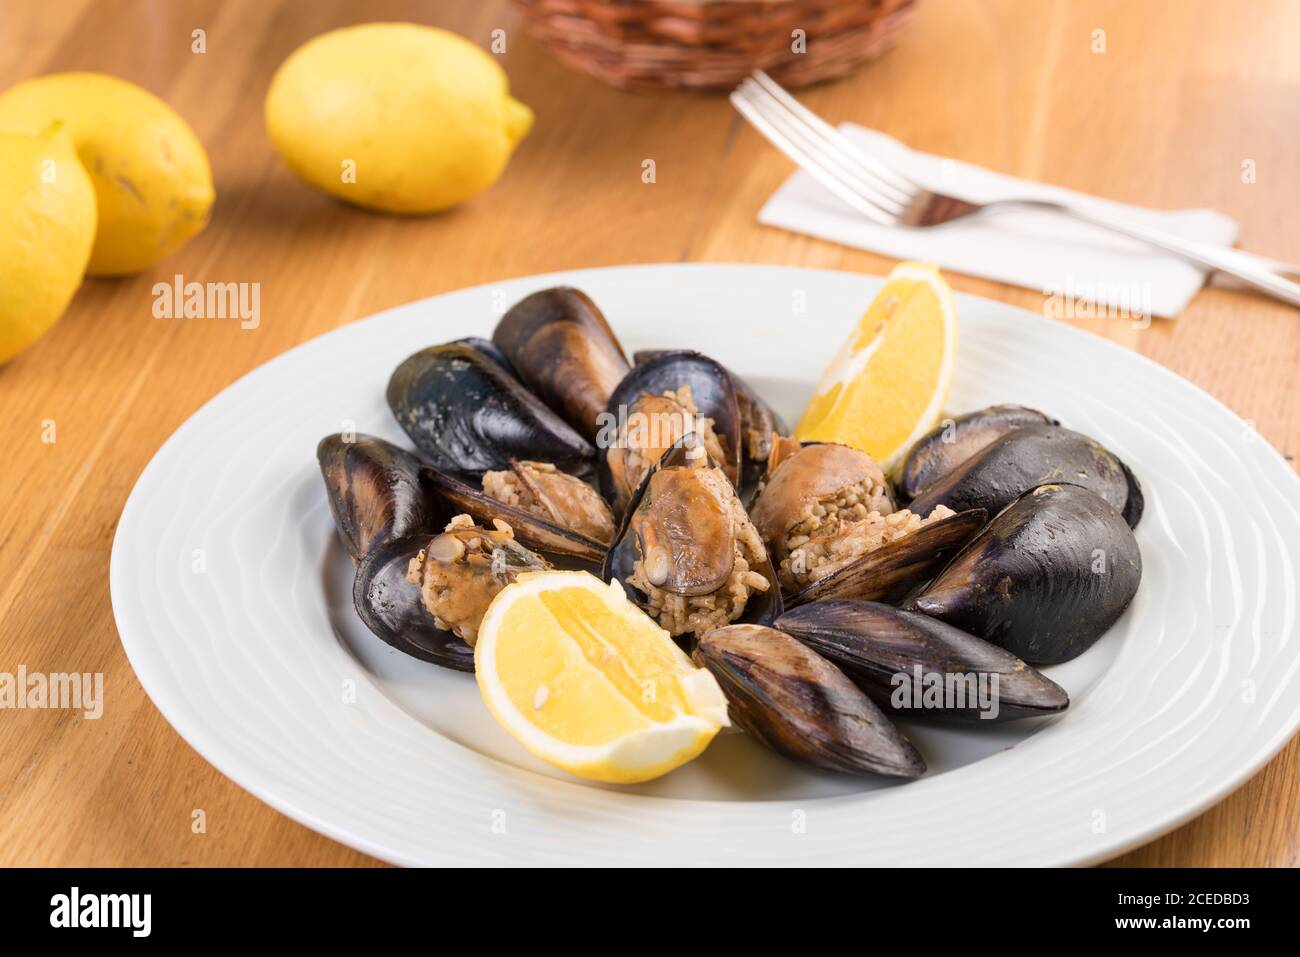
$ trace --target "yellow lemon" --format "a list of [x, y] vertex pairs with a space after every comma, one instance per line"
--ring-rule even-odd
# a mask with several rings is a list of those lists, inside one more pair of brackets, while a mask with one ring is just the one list
[[861, 449], [888, 468], [897, 457], [934, 426], [946, 399], [955, 366], [958, 335], [957, 311], [951, 290], [935, 266], [905, 261], [894, 269], [825, 372], [794, 433], [800, 440], [835, 442]]
[[35, 133], [59, 121], [67, 131], [96, 191], [99, 225], [88, 270], [91, 275], [108, 276], [136, 273], [167, 256], [205, 226], [215, 194], [207, 155], [191, 128], [165, 103], [134, 84], [103, 74], [62, 72], [19, 83], [0, 96], [0, 129]]
[[476, 677], [484, 700], [497, 721], [534, 755], [579, 777], [622, 784], [649, 780], [677, 768], [700, 754], [727, 720], [726, 702], [716, 681], [708, 671], [696, 668], [664, 630], [628, 600], [618, 582], [605, 583], [586, 572], [553, 571], [524, 575], [497, 595], [484, 617], [475, 646]]
[[59, 319], [82, 280], [94, 239], [96, 224], [95, 196], [90, 180], [63, 133], [54, 129], [38, 137], [0, 131], [0, 365], [30, 345]]
[[507, 76], [490, 54], [456, 34], [440, 29], [401, 23], [372, 23], [327, 32], [308, 41], [287, 58], [274, 76], [265, 103], [266, 124], [271, 141], [288, 166], [304, 181], [340, 199], [378, 210], [406, 214], [428, 213], [452, 207], [491, 185], [501, 175], [516, 145], [530, 130], [534, 118], [528, 107], [509, 96]]

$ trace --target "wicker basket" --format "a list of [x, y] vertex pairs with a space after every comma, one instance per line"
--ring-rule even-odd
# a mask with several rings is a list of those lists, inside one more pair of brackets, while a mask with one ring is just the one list
[[[765, 69], [781, 84], [794, 87], [841, 76], [885, 52], [912, 14], [915, 0], [516, 0], [530, 33], [563, 62], [621, 88], [730, 89], [755, 68]], [[805, 32], [805, 52], [794, 52], [796, 28]]]

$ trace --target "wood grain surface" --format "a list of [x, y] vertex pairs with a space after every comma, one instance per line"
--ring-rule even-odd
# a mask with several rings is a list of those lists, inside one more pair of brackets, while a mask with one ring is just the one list
[[[0, 87], [46, 72], [88, 68], [130, 78], [165, 99], [191, 123], [210, 153], [219, 197], [208, 229], [169, 259], [133, 279], [87, 281], [58, 327], [0, 372], [0, 670], [104, 672], [107, 704], [99, 721], [54, 711], [0, 711], [0, 864], [169, 865], [363, 865], [375, 862], [279, 815], [215, 771], [170, 728], [140, 688], [118, 642], [109, 601], [108, 559], [117, 517], [139, 472], [174, 429], [229, 382], [300, 342], [381, 309], [477, 283], [558, 269], [636, 262], [717, 261], [802, 265], [881, 274], [893, 264], [885, 258], [757, 225], [756, 211], [792, 168], [740, 121], [723, 96], [618, 93], [558, 65], [524, 35], [509, 3], [444, 0], [6, 0], [0, 7]], [[1207, 206], [1240, 220], [1243, 247], [1300, 262], [1296, 174], [1300, 166], [1300, 4], [1289, 2], [926, 0], [895, 51], [854, 77], [804, 93], [818, 112], [883, 130], [918, 148], [1126, 201], [1161, 207]], [[342, 206], [297, 182], [271, 150], [262, 123], [262, 102], [272, 71], [291, 50], [320, 31], [363, 20], [410, 20], [448, 27], [487, 47], [493, 28], [505, 29], [512, 91], [536, 110], [537, 124], [498, 185], [453, 212], [424, 218], [395, 219]], [[1077, 323], [1160, 362], [1222, 399], [1290, 459], [1300, 443], [1300, 313], [1252, 294], [1212, 287], [1199, 294], [1182, 318], [1137, 330], [1127, 320], [1095, 319]], [[1300, 747], [1295, 740], [1265, 769], [1214, 809], [1118, 862], [1133, 865], [1294, 865], [1300, 862]], [[178, 273], [197, 281], [260, 282], [262, 324], [153, 319], [151, 286]], [[1040, 310], [1042, 295], [953, 274], [955, 288]], [[207, 32], [207, 53], [191, 53], [191, 31]], [[657, 183], [640, 181], [646, 158], [656, 160]], [[1106, 31], [1106, 53], [1089, 49], [1098, 29]], [[48, 419], [56, 423], [56, 442], [41, 441]], [[206, 832], [193, 832], [195, 809], [204, 811]], [[1254, 161], [1256, 182], [1242, 182], [1246, 160]]]

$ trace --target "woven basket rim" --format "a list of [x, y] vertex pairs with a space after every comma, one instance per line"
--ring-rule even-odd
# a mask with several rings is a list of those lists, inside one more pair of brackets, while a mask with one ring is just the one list
[[[885, 52], [909, 20], [919, 0], [513, 0], [523, 15], [525, 29], [559, 61], [617, 87], [715, 89], [733, 87], [755, 68], [766, 69], [779, 82], [799, 86], [840, 77]], [[791, 48], [791, 26], [803, 25], [809, 38], [805, 49]]]

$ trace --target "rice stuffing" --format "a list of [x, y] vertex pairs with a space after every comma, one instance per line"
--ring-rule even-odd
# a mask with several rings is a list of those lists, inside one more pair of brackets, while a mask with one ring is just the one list
[[[807, 522], [801, 522], [791, 533], [787, 557], [779, 564], [778, 577], [784, 590], [796, 591], [837, 571], [843, 567], [889, 543], [902, 539], [926, 526], [956, 514], [953, 510], [939, 504], [925, 517], [904, 509], [885, 514], [873, 509], [859, 519], [846, 520], [846, 514], [856, 514], [852, 509], [835, 513], [835, 520], [811, 528]], [[832, 530], [812, 536], [806, 532], [825, 528]]]

